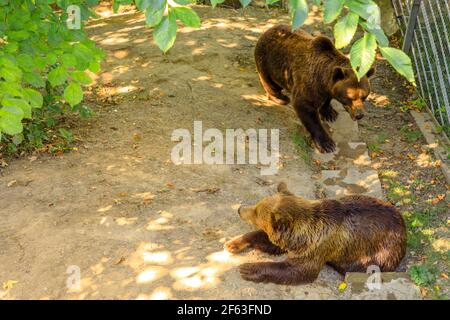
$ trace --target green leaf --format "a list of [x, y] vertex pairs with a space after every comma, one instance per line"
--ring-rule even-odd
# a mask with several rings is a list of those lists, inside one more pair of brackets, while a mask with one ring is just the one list
[[60, 128], [59, 131], [60, 134], [62, 138], [64, 138], [66, 141], [71, 142], [73, 139], [73, 135], [71, 131], [64, 128]]
[[174, 0], [175, 3], [182, 5], [187, 5], [193, 3], [193, 0]]
[[300, 27], [304, 23], [308, 16], [308, 5], [306, 1], [307, 0], [290, 0], [289, 3], [292, 22], [292, 30], [295, 30]]
[[327, 0], [324, 4], [324, 22], [326, 23], [330, 23], [334, 21], [340, 14], [344, 5], [345, 1], [346, 0]]
[[385, 47], [389, 46], [389, 40], [386, 36], [383, 30], [380, 26], [371, 26], [365, 22], [361, 20], [360, 24], [365, 30], [371, 33], [375, 36], [380, 47]]
[[239, 0], [242, 6], [243, 7], [245, 8], [246, 7], [250, 4], [251, 0]]
[[13, 82], [17, 82], [21, 80], [23, 74], [21, 70], [16, 66], [15, 65], [9, 66], [10, 65], [6, 66], [0, 67], [0, 78], [2, 78], [6, 81]]
[[352, 11], [367, 21], [368, 24], [372, 27], [379, 26], [381, 22], [380, 10], [378, 6], [374, 1], [370, 0], [346, 0], [346, 6]]
[[155, 28], [153, 32], [153, 36], [154, 40], [157, 45], [164, 53], [168, 51], [173, 45], [175, 41], [176, 37], [177, 26], [176, 22], [176, 18], [175, 14], [171, 11], [169, 11], [169, 14], [163, 18], [160, 24]]
[[408, 271], [408, 273], [413, 281], [414, 281], [416, 285], [421, 286], [429, 286], [433, 285], [436, 281], [437, 278], [432, 269], [424, 265], [413, 265]]
[[201, 24], [200, 19], [196, 12], [192, 9], [187, 7], [174, 7], [173, 10], [177, 18], [178, 19], [185, 25], [189, 27], [198, 28], [199, 28]]
[[41, 93], [40, 92], [30, 88], [25, 88], [24, 91], [24, 98], [28, 101], [32, 108], [41, 108], [43, 104], [43, 97]]
[[411, 61], [410, 57], [405, 53], [399, 49], [388, 47], [380, 47], [381, 54], [394, 68], [397, 72], [404, 76], [410, 83], [415, 83], [415, 79]]
[[25, 30], [21, 30], [19, 31], [9, 31], [7, 32], [8, 38], [9, 40], [22, 41], [28, 39], [30, 36], [29, 32], [28, 32]]
[[70, 74], [70, 75], [74, 81], [76, 81], [81, 84], [88, 85], [92, 83], [92, 80], [90, 76], [88, 75], [83, 71], [75, 71]]
[[53, 87], [55, 87], [61, 85], [65, 83], [68, 77], [68, 73], [65, 67], [60, 66], [50, 71], [48, 75], [48, 80], [52, 86]]
[[36, 88], [42, 88], [45, 86], [45, 82], [40, 74], [35, 72], [26, 72], [23, 77], [25, 82]]
[[374, 61], [376, 56], [376, 50], [377, 46], [375, 36], [369, 33], [365, 33], [363, 37], [354, 43], [350, 51], [350, 59], [351, 65], [357, 76], [358, 80], [359, 80], [368, 72]]
[[64, 93], [64, 97], [67, 103], [72, 107], [78, 104], [82, 101], [83, 97], [83, 92], [81, 87], [78, 83], [72, 82], [65, 88]]
[[77, 63], [77, 60], [75, 56], [71, 54], [66, 53], [66, 54], [61, 55], [60, 60], [62, 64], [63, 65], [67, 67], [75, 67]]
[[5, 106], [0, 109], [0, 130], [10, 135], [15, 135], [21, 133], [23, 129], [22, 123], [21, 122], [23, 118], [23, 111], [19, 107], [13, 106]]
[[5, 107], [16, 107], [21, 109], [22, 111], [23, 118], [27, 118], [30, 119], [31, 117], [31, 107], [28, 103], [28, 102], [22, 99], [14, 98], [6, 98], [2, 99], [1, 104]]
[[88, 68], [91, 72], [96, 73], [99, 71], [101, 66], [100, 67], [100, 62], [94, 60], [93, 62], [92, 60]]
[[212, 7], [215, 8], [217, 4], [220, 4], [224, 2], [226, 0], [210, 0], [211, 2]]
[[10, 42], [6, 44], [2, 47], [6, 52], [10, 53], [13, 53], [17, 51], [19, 47], [17, 42]]
[[149, 27], [153, 27], [159, 24], [163, 18], [164, 10], [159, 10], [147, 9], [145, 13], [146, 23]]
[[340, 18], [335, 25], [334, 28], [335, 46], [339, 49], [343, 48], [349, 44], [353, 38], [356, 32], [358, 25], [359, 16], [353, 12], [349, 12], [346, 16]]
[[154, 0], [149, 7], [145, 10], [146, 23], [149, 27], [153, 27], [159, 24], [161, 21], [163, 17], [166, 6], [166, 0]]
[[28, 54], [22, 54], [24, 53], [17, 55], [17, 62], [18, 64], [23, 70], [28, 71], [33, 71], [36, 67], [34, 63], [34, 60], [32, 56]]
[[57, 55], [53, 53], [49, 53], [45, 58], [45, 60], [48, 65], [52, 65], [56, 64], [57, 60]]
[[93, 53], [88, 47], [81, 43], [76, 43], [78, 44], [73, 45], [73, 54], [77, 60], [77, 63], [76, 68], [81, 71], [82, 71], [86, 70], [89, 66], [90, 63], [93, 59]]
[[113, 12], [116, 13], [117, 13], [120, 6], [120, 0], [113, 0]]
[[22, 86], [18, 83], [12, 82], [0, 82], [0, 97], [23, 97], [23, 90]]
[[139, 10], [142, 11], [143, 11], [149, 7], [152, 1], [150, 0], [135, 0], [136, 5]]

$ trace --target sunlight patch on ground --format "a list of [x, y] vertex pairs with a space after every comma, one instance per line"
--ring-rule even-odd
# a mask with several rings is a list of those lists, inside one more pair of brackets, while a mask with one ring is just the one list
[[198, 272], [201, 269], [198, 267], [182, 267], [176, 269], [171, 272], [171, 276], [177, 279], [185, 278], [190, 276]]
[[109, 211], [113, 206], [111, 205], [107, 205], [109, 206], [102, 207], [97, 210], [97, 212], [102, 213]]
[[143, 271], [137, 276], [136, 281], [139, 284], [144, 284], [152, 282], [164, 276], [167, 272], [165, 268], [156, 266], [152, 266], [152, 267], [147, 268]]
[[150, 263], [161, 265], [167, 265], [172, 263], [173, 259], [170, 252], [168, 251], [161, 251], [159, 252], [143, 252], [142, 257], [143, 261]]
[[120, 217], [114, 220], [116, 223], [116, 224], [120, 226], [131, 225], [137, 222], [138, 218], [136, 217], [129, 217], [131, 218], [124, 217]]
[[450, 252], [450, 239], [446, 238], [441, 238], [436, 240], [435, 240], [432, 245], [435, 250], [443, 253], [448, 252]]
[[243, 94], [245, 95], [241, 95], [244, 99], [250, 102], [255, 105], [259, 106], [272, 107], [281, 107], [267, 98], [267, 96], [263, 94]]

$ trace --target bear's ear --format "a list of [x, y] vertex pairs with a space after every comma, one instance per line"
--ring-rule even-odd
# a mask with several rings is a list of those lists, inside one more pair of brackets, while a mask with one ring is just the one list
[[318, 50], [321, 51], [333, 51], [336, 49], [335, 48], [332, 41], [328, 38], [324, 36], [317, 36], [312, 42], [313, 47]]
[[373, 68], [370, 68], [366, 75], [369, 79], [371, 77], [375, 74], [375, 67], [371, 67]]
[[292, 193], [288, 190], [287, 185], [285, 182], [280, 182], [277, 187], [277, 191], [280, 193], [282, 193], [286, 195], [293, 195], [293, 193]]
[[335, 82], [339, 80], [341, 80], [345, 78], [345, 70], [341, 67], [335, 67], [333, 70], [333, 81]]

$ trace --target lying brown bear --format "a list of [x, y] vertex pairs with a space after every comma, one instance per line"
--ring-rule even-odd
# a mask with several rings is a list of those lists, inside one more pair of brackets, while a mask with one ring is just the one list
[[330, 104], [332, 98], [341, 102], [354, 120], [363, 118], [364, 102], [370, 92], [369, 78], [374, 74], [374, 68], [370, 69], [367, 74], [358, 81], [351, 67], [349, 59], [336, 49], [330, 39], [322, 36], [314, 37], [304, 31], [298, 29], [293, 33], [288, 25], [278, 25], [267, 30], [258, 40], [255, 50], [255, 60], [261, 82], [270, 99], [280, 104], [288, 104], [291, 99], [282, 93], [283, 89], [291, 93], [295, 110], [301, 121], [312, 137], [314, 143], [320, 152], [331, 152], [335, 150], [335, 143], [322, 126], [319, 115], [324, 119], [331, 122], [336, 120], [338, 114]]
[[342, 274], [349, 272], [365, 272], [370, 265], [378, 266], [381, 271], [393, 271], [397, 268], [405, 253], [406, 235], [404, 221], [398, 211], [391, 205], [371, 197], [360, 195], [346, 196], [338, 199], [308, 200], [296, 196], [287, 190], [286, 184], [280, 183], [276, 194], [265, 198], [253, 206], [241, 206], [238, 211], [242, 219], [257, 227], [258, 231], [248, 233], [226, 243], [225, 248], [232, 253], [238, 253], [247, 248], [253, 248], [267, 253], [276, 255], [287, 253], [289, 258], [282, 262], [246, 263], [240, 266], [240, 273], [244, 279], [256, 282], [271, 282], [279, 284], [300, 284], [314, 281], [325, 264], [329, 264]]

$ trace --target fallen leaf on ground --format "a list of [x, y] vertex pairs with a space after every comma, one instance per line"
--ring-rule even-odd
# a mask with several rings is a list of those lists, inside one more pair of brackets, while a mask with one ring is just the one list
[[257, 177], [255, 182], [260, 185], [265, 186], [269, 186], [273, 184], [273, 181], [269, 180], [265, 180], [261, 178]]
[[426, 297], [428, 293], [428, 289], [426, 288], [421, 287], [420, 289], [421, 293], [422, 296], [425, 297]]
[[343, 282], [338, 286], [338, 290], [340, 291], [344, 291], [347, 287], [347, 284], [344, 282]]
[[192, 189], [192, 191], [198, 193], [205, 192], [209, 194], [214, 194], [218, 192], [219, 190], [220, 192], [220, 188], [218, 188], [214, 187], [214, 188], [197, 189]]
[[175, 187], [176, 186], [172, 183], [170, 182], [169, 181], [166, 185], [167, 188], [174, 189]]
[[133, 135], [133, 140], [136, 141], [136, 142], [141, 140], [142, 138], [140, 134], [136, 133], [134, 134]]

